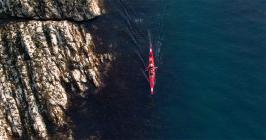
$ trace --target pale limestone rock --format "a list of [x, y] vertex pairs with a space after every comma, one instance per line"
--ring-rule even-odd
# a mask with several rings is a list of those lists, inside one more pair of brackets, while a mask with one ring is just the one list
[[87, 93], [102, 85], [101, 76], [99, 69], [101, 65], [100, 63], [104, 63], [105, 59], [112, 60], [111, 56], [107, 54], [102, 55], [93, 53], [93, 44], [91, 35], [85, 31], [83, 27], [74, 23], [66, 21], [30, 21], [28, 22], [18, 22], [10, 23], [3, 27], [0, 27], [0, 139], [16, 138], [27, 139], [49, 139], [49, 137], [56, 137], [49, 134], [48, 126], [55, 128], [56, 133], [60, 134], [65, 133], [62, 139], [72, 139], [72, 132], [69, 128], [68, 118], [65, 113], [69, 106], [69, 95], [82, 96]]
[[53, 20], [60, 20], [65, 19], [77, 21], [82, 21], [91, 19], [102, 14], [103, 13], [102, 4], [102, 0], [0, 0], [0, 15], [3, 14], [10, 16], [24, 18], [36, 19]]
[[[22, 22], [15, 21], [7, 24], [1, 23], [6, 26], [0, 27], [0, 140], [11, 139], [73, 139], [73, 135], [70, 126], [70, 119], [65, 113], [71, 104], [70, 96], [83, 96], [103, 86], [102, 75], [105, 75], [110, 67], [110, 63], [114, 59], [112, 55], [108, 54], [96, 54], [93, 50], [94, 47], [91, 36], [81, 25], [63, 20], [80, 21], [88, 20], [100, 15], [104, 12], [102, 8], [102, 0], [0, 0], [0, 18], [8, 18], [12, 17], [26, 19]], [[38, 19], [35, 21], [30, 21], [34, 19]]]

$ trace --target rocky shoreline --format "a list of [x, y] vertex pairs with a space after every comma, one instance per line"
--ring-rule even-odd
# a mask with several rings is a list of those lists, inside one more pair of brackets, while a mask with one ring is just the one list
[[91, 35], [79, 22], [90, 20], [104, 13], [102, 1], [98, 0], [75, 0], [71, 1], [63, 0], [46, 0], [42, 1], [34, 0], [0, 0], [0, 18], [5, 18], [10, 17], [24, 19], [23, 21], [11, 21], [0, 26], [0, 139], [74, 139], [71, 124], [71, 119], [65, 114], [71, 104], [71, 96], [77, 96], [84, 97], [88, 94], [94, 92], [94, 90], [103, 86], [103, 74], [102, 70], [109, 65], [113, 58], [111, 54], [99, 54], [94, 51], [95, 46]]
[[104, 3], [100, 0], [53, 0], [55, 1], [49, 0], [0, 0], [0, 15], [5, 15], [8, 17], [15, 17], [31, 19], [46, 20], [63, 20], [82, 21], [89, 20], [104, 13], [103, 4]]

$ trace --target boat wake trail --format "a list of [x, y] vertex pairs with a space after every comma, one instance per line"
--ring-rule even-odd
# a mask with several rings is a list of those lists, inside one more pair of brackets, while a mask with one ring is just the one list
[[[159, 4], [160, 11], [156, 17], [150, 17], [152, 18], [156, 18], [156, 20], [149, 20], [149, 14], [154, 15], [154, 14], [149, 13], [145, 13], [145, 15], [144, 15], [135, 11], [139, 9], [135, 9], [131, 7], [130, 6], [132, 2], [124, 0], [113, 0], [112, 2], [117, 8], [118, 15], [119, 15], [124, 22], [125, 29], [124, 31], [126, 36], [128, 36], [129, 40], [126, 40], [132, 45], [128, 45], [132, 51], [136, 56], [137, 60], [140, 61], [140, 65], [142, 69], [142, 73], [145, 73], [145, 68], [147, 67], [148, 61], [148, 57], [147, 55], [149, 51], [151, 45], [154, 51], [155, 62], [158, 67], [160, 66], [161, 60], [161, 50], [163, 38], [163, 31], [164, 27], [162, 21], [165, 15], [166, 7], [164, 0], [157, 1], [160, 3], [154, 4], [154, 6]], [[155, 23], [157, 28], [153, 29], [149, 28]], [[151, 23], [148, 21], [159, 21], [157, 22]]]

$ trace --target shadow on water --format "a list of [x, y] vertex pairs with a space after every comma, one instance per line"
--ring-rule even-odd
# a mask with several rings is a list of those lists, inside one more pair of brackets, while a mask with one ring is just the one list
[[148, 39], [146, 27], [138, 26], [143, 19], [137, 17], [123, 1], [119, 0], [113, 1], [106, 1], [106, 7], [109, 7], [106, 14], [90, 23], [86, 24], [87, 29], [91, 32], [96, 46], [96, 52], [101, 53], [111, 52], [117, 57], [111, 69], [108, 73], [105, 80], [106, 85], [96, 94], [91, 94], [85, 99], [79, 99], [73, 102], [73, 107], [70, 112], [75, 127], [74, 132], [77, 139], [95, 138], [121, 140], [126, 139], [130, 140], [141, 139], [156, 139], [156, 135], [155, 135], [160, 127], [160, 118], [156, 113], [157, 106], [156, 101], [156, 96], [152, 98], [149, 94], [148, 83], [143, 75], [144, 66], [146, 62], [144, 58], [147, 57], [148, 47]]
[[[132, 73], [128, 71], [128, 76], [120, 72], [124, 69], [121, 69], [118, 71], [113, 70], [107, 82], [109, 84], [97, 95], [90, 95], [83, 106], [82, 105], [82, 110], [75, 110], [74, 120], [77, 127], [75, 132], [77, 137], [81, 139], [90, 136], [99, 136], [105, 139], [139, 139], [152, 136], [152, 132], [149, 130], [151, 125], [153, 125], [153, 113], [157, 105], [152, 101], [155, 100], [143, 91], [144, 85], [140, 83], [145, 83], [144, 78], [135, 78], [138, 77], [142, 77], [141, 75], [137, 75], [133, 73], [136, 69], [132, 69]], [[116, 64], [114, 65], [120, 67], [121, 64]], [[133, 83], [138, 82], [139, 84]]]

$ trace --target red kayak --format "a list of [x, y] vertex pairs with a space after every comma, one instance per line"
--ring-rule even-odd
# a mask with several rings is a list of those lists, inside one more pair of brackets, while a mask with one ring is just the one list
[[152, 46], [150, 46], [149, 55], [149, 63], [147, 68], [148, 72], [148, 78], [150, 85], [150, 89], [151, 93], [149, 94], [153, 95], [154, 93], [154, 89], [156, 78], [156, 71], [157, 67], [155, 66], [154, 55], [152, 48]]

